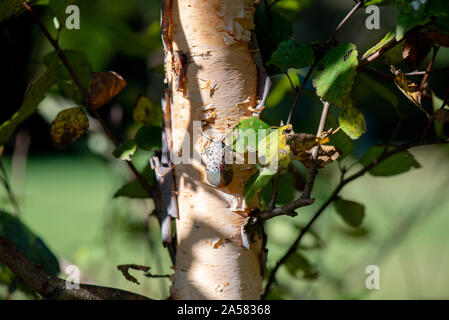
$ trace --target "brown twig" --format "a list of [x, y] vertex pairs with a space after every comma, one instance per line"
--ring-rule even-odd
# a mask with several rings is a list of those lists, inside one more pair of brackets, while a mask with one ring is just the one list
[[66, 300], [149, 300], [149, 298], [134, 293], [112, 288], [82, 284], [79, 285], [79, 289], [75, 288], [67, 288], [65, 280], [48, 275], [38, 266], [31, 261], [9, 241], [0, 236], [0, 262], [4, 264], [32, 290], [38, 293], [47, 299]]
[[423, 77], [420, 85], [419, 90], [422, 91], [424, 90], [427, 84], [428, 79], [437, 54], [439, 49], [439, 47], [434, 47], [433, 52], [433, 54], [430, 60], [425, 73]]
[[449, 71], [449, 65], [448, 67], [444, 67], [439, 69], [430, 70], [422, 71], [414, 71], [403, 74], [406, 76], [413, 76], [424, 75], [428, 74], [428, 75], [432, 74], [443, 73], [441, 72]]
[[358, 69], [365, 67], [367, 65], [372, 63], [394, 48], [404, 40], [404, 38], [399, 41], [395, 41], [391, 44], [389, 46], [383, 47], [383, 50], [379, 50], [373, 54], [361, 61], [361, 62], [358, 67]]
[[286, 252], [276, 264], [269, 276], [262, 298], [265, 298], [268, 294], [275, 279], [276, 274], [279, 269], [297, 249], [299, 244], [304, 236], [310, 229], [314, 223], [322, 214], [325, 210], [338, 196], [341, 190], [349, 183], [361, 177], [388, 158], [396, 154], [410, 149], [415, 147], [427, 145], [447, 144], [449, 143], [449, 139], [440, 139], [436, 140], [420, 141], [406, 143], [398, 146], [391, 150], [383, 153], [382, 155], [358, 171], [347, 178], [344, 178], [344, 172], [343, 172], [339, 183], [329, 197], [320, 207], [305, 227], [300, 232], [298, 236]]

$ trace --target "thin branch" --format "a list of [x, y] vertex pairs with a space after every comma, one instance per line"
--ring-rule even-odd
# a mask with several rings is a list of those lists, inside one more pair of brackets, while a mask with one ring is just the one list
[[299, 89], [294, 88], [294, 89], [296, 92], [296, 93], [290, 112], [287, 121], [286, 125], [290, 124], [295, 110], [295, 108], [299, 100], [299, 99], [304, 91], [306, 85], [312, 73], [315, 66], [315, 62], [310, 68], [308, 72], [303, 81], [302, 81]]
[[449, 71], [449, 65], [448, 67], [444, 67], [439, 69], [430, 70], [422, 71], [416, 71], [405, 73], [405, 76], [414, 76], [430, 74], [435, 74], [444, 72]]
[[426, 72], [423, 77], [419, 88], [420, 91], [423, 91], [425, 88], [426, 87], [430, 72], [434, 63], [435, 59], [439, 49], [439, 47], [434, 47], [433, 52], [433, 54], [429, 62]]
[[266, 298], [275, 280], [276, 274], [281, 266], [285, 263], [292, 253], [293, 254], [297, 249], [299, 244], [304, 236], [310, 229], [315, 222], [322, 214], [325, 210], [338, 196], [340, 192], [346, 185], [362, 176], [388, 158], [396, 154], [415, 147], [427, 145], [447, 144], [449, 143], [449, 139], [439, 139], [435, 140], [431, 140], [420, 142], [411, 142], [400, 145], [391, 150], [392, 151], [385, 152], [378, 158], [374, 160], [366, 166], [346, 179], [343, 172], [339, 183], [335, 188], [329, 197], [320, 207], [305, 227], [300, 232], [298, 236], [286, 252], [276, 264], [269, 276], [262, 298]]
[[55, 277], [49, 275], [31, 261], [9, 241], [0, 236], [0, 262], [4, 264], [32, 290], [38, 293], [47, 299], [64, 300], [151, 300], [141, 295], [117, 289], [92, 285], [80, 284], [79, 289], [73, 288], [67, 288], [65, 280]]
[[358, 1], [344, 18], [339, 24], [331, 36], [328, 41], [328, 43], [332, 41], [335, 37], [338, 32], [343, 26], [362, 5], [364, 4], [365, 0], [362, 0]]
[[[307, 180], [305, 189], [303, 195], [304, 198], [310, 198], [314, 183], [317, 172], [317, 162], [318, 154], [320, 146], [316, 146], [312, 151], [311, 169]], [[316, 135], [319, 136], [323, 133], [327, 120], [328, 113], [330, 108], [330, 104], [326, 101], [323, 101], [323, 108], [319, 124]]]
[[278, 187], [280, 174], [280, 170], [279, 168], [275, 175], [274, 179], [273, 186], [272, 196], [269, 203], [268, 202], [267, 211], [272, 211], [275, 206], [276, 201], [278, 193]]
[[405, 37], [399, 41], [395, 41], [391, 44], [382, 48], [384, 50], [379, 50], [363, 60], [361, 62], [358, 67], [359, 70], [369, 64], [373, 63], [375, 61], [380, 58], [388, 52], [394, 48], [403, 41], [404, 41]]
[[50, 34], [39, 18], [34, 12], [30, 6], [25, 2], [23, 2], [23, 6], [28, 10], [48, 40], [52, 45], [55, 49], [56, 52], [68, 70], [72, 77], [76, 85], [80, 90], [83, 96], [84, 101], [88, 106], [89, 102], [88, 96], [89, 98], [88, 92], [81, 82], [62, 50], [57, 43]]

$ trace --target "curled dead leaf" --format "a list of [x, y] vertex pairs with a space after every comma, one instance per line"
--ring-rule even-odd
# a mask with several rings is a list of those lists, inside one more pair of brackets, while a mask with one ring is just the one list
[[61, 111], [52, 122], [50, 129], [51, 138], [54, 144], [58, 149], [62, 149], [66, 148], [69, 144], [82, 135], [88, 130], [89, 126], [89, 122], [84, 110], [82, 107], [75, 107], [73, 108], [69, 108]]
[[118, 73], [111, 71], [107, 72], [94, 72], [92, 76], [89, 93], [90, 97], [90, 107], [93, 109], [97, 109], [111, 101], [126, 85], [126, 82]]
[[313, 134], [301, 133], [293, 133], [287, 135], [286, 143], [290, 146], [290, 149], [294, 155], [297, 160], [301, 160], [303, 158], [309, 158], [310, 155], [307, 152], [317, 145], [321, 145], [329, 142], [329, 137], [318, 137]]
[[396, 85], [405, 96], [412, 102], [422, 111], [428, 116], [429, 116], [426, 110], [422, 107], [421, 102], [422, 93], [420, 90], [418, 85], [407, 79], [404, 73], [400, 69], [396, 69], [394, 66], [390, 66], [391, 71], [394, 76], [394, 81]]
[[118, 264], [117, 269], [121, 271], [124, 277], [129, 281], [140, 285], [140, 284], [136, 278], [129, 273], [129, 269], [139, 270], [144, 272], [147, 273], [150, 269], [150, 267], [142, 266], [134, 264], [128, 264], [126, 265], [119, 265]]

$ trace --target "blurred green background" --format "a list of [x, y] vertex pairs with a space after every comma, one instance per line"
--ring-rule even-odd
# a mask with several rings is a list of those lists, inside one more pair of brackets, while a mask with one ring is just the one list
[[[158, 222], [151, 214], [153, 206], [151, 200], [112, 198], [116, 190], [132, 177], [124, 163], [111, 156], [113, 148], [94, 119], [90, 119], [90, 132], [63, 151], [55, 150], [50, 141], [49, 124], [58, 111], [74, 104], [53, 90], [41, 104], [38, 112], [21, 125], [5, 147], [3, 161], [20, 206], [20, 217], [50, 248], [63, 266], [60, 276], [65, 279], [64, 266], [71, 264], [80, 266], [82, 282], [114, 287], [161, 299], [169, 297], [169, 279], [148, 279], [132, 271], [141, 282], [140, 286], [125, 280], [115, 265], [132, 263], [150, 266], [153, 274], [172, 274], [168, 253], [161, 245]], [[312, 229], [319, 235], [319, 248], [314, 248], [317, 241], [309, 234], [299, 250], [320, 273], [317, 280], [307, 280], [299, 273], [293, 277], [283, 266], [269, 298], [300, 299], [449, 299], [449, 253], [447, 249], [449, 218], [449, 201], [446, 197], [449, 148], [445, 147], [425, 147], [411, 151], [423, 167], [391, 178], [377, 178], [367, 175], [347, 186], [342, 193], [342, 197], [365, 204], [366, 216], [361, 229], [350, 229], [330, 206]], [[128, 85], [110, 104], [100, 109], [116, 137], [123, 141], [135, 133], [137, 126], [132, 119], [133, 104], [139, 94], [145, 95], [158, 105], [163, 89], [162, 61], [163, 54], [159, 30], [160, 1], [138, 0], [72, 1], [81, 7], [81, 30], [62, 30], [59, 36], [61, 47], [85, 52], [95, 71], [115, 70], [127, 80]], [[25, 14], [0, 25], [2, 49], [0, 65], [5, 83], [0, 86], [0, 94], [7, 99], [1, 103], [0, 123], [8, 119], [20, 105], [27, 86], [42, 70], [42, 57], [52, 49], [31, 18]], [[356, 105], [366, 116], [368, 131], [361, 139], [353, 143], [342, 164], [352, 164], [371, 144], [388, 141], [398, 120], [391, 102], [380, 97], [373, 88], [372, 81], [382, 84], [397, 96], [399, 110], [406, 118], [395, 139], [397, 143], [418, 138], [427, 123], [425, 116], [402, 96], [392, 83], [360, 72], [354, 90]], [[350, 0], [295, 1], [282, 0], [274, 7], [288, 26], [292, 24], [292, 38], [303, 41], [325, 41], [354, 2]], [[269, 221], [266, 228], [269, 252], [268, 271], [286, 251], [299, 232], [338, 182], [338, 164], [334, 163], [320, 172], [313, 194], [317, 200], [314, 205], [300, 210], [297, 218], [283, 217]], [[360, 55], [394, 27], [397, 12], [388, 6], [381, 9], [381, 30], [367, 30], [364, 23], [367, 15], [361, 9], [338, 35], [338, 40], [356, 43]], [[287, 118], [294, 95], [284, 75], [273, 75], [273, 86], [262, 118], [272, 126]], [[321, 102], [306, 92], [297, 107], [293, 122], [296, 132], [315, 132], [321, 111]], [[380, 267], [380, 290], [365, 289], [365, 267], [373, 264]], [[447, 83], [447, 73], [431, 75], [430, 86], [437, 96], [443, 96]], [[400, 62], [400, 50], [395, 50], [374, 66], [380, 71], [388, 72], [388, 65]], [[48, 7], [34, 6], [53, 35], [57, 34], [52, 22], [53, 14]], [[435, 63], [434, 69], [449, 65], [449, 49], [441, 48]], [[139, 150], [133, 159], [139, 170], [145, 166], [151, 153]], [[0, 203], [2, 210], [13, 211], [6, 194], [1, 188]], [[20, 291], [9, 295], [5, 287], [0, 287], [0, 298], [26, 298]], [[261, 9], [257, 9], [256, 28], [264, 28]], [[298, 166], [299, 175], [305, 175], [306, 168]], [[291, 188], [290, 197], [300, 192]], [[304, 76], [304, 70], [298, 70], [299, 77]]]

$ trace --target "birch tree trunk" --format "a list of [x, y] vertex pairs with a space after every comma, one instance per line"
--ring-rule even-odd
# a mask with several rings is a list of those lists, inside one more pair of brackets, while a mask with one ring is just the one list
[[242, 119], [251, 116], [257, 101], [257, 68], [248, 46], [253, 28], [254, 0], [171, 0], [169, 45], [166, 49], [165, 69], [171, 112], [171, 138], [173, 156], [188, 159], [189, 163], [176, 164], [175, 172], [179, 214], [176, 224], [178, 246], [176, 258], [175, 275], [171, 290], [173, 299], [259, 299], [262, 289], [262, 280], [260, 260], [262, 242], [259, 237], [252, 242], [249, 250], [242, 245], [241, 230], [250, 211], [242, 196], [244, 186], [251, 175], [253, 168], [242, 165], [235, 167], [233, 179], [229, 186], [217, 188], [207, 184], [204, 164], [201, 160], [204, 150], [211, 141], [201, 136], [201, 131], [208, 130], [210, 138], [218, 140]]

